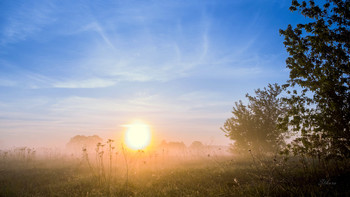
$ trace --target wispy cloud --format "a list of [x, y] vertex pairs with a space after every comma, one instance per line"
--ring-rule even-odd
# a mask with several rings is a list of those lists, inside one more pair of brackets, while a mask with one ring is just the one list
[[0, 86], [9, 87], [13, 87], [17, 85], [16, 81], [5, 79], [1, 79], [0, 77]]
[[53, 87], [58, 88], [99, 88], [108, 87], [112, 86], [116, 84], [116, 81], [114, 80], [105, 79], [101, 78], [91, 78], [89, 79], [79, 80], [65, 81], [61, 82], [57, 82], [53, 84]]
[[96, 21], [95, 21], [91, 23], [83, 27], [82, 27], [81, 31], [95, 31], [101, 38], [105, 43], [107, 45], [112, 49], [115, 49], [115, 47], [113, 43], [111, 42], [109, 38], [106, 34], [102, 26]]
[[41, 31], [44, 26], [52, 23], [55, 19], [50, 16], [53, 8], [53, 4], [48, 1], [41, 1], [31, 2], [25, 1], [17, 7], [9, 12], [9, 16], [6, 19], [4, 24], [3, 24], [0, 43], [3, 45], [8, 43], [12, 43], [27, 39], [29, 35], [30, 36]]
[[0, 89], [6, 91], [0, 98], [0, 138], [6, 135], [30, 133], [55, 133], [70, 138], [72, 133], [81, 132], [109, 131], [131, 119], [145, 117], [158, 128], [160, 132], [173, 132], [175, 138], [180, 130], [183, 135], [209, 134], [214, 136], [225, 119], [229, 117], [233, 102], [242, 98], [246, 92], [254, 89], [252, 83], [261, 84], [269, 80], [274, 81], [281, 75], [285, 76], [288, 72], [281, 72], [286, 54], [281, 54], [279, 48], [271, 45], [277, 40], [270, 40], [272, 22], [276, 24], [283, 20], [276, 21], [276, 15], [269, 15], [268, 11], [279, 6], [277, 2], [257, 1], [199, 1], [121, 1], [107, 0], [102, 3], [97, 1], [50, 1], [40, 0], [35, 2], [29, 1], [10, 1], [0, 8], [1, 21], [0, 28]]

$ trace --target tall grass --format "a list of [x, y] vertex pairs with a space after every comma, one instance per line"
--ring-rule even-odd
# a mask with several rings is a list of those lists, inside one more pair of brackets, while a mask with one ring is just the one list
[[82, 150], [82, 155], [74, 159], [69, 155], [64, 156], [54, 151], [34, 150], [29, 151], [25, 148], [4, 150], [0, 151], [0, 196], [296, 196], [348, 196], [350, 192], [348, 192], [350, 173], [348, 161], [328, 163], [326, 167], [307, 158], [291, 157], [287, 158], [277, 155], [262, 155], [251, 152], [244, 156], [223, 156], [217, 155], [213, 152], [201, 152], [197, 154], [188, 150], [178, 155], [166, 154], [166, 151], [148, 152], [139, 151], [133, 152], [129, 151], [122, 145], [118, 148], [111, 139], [104, 144], [98, 144], [93, 151], [86, 148]]

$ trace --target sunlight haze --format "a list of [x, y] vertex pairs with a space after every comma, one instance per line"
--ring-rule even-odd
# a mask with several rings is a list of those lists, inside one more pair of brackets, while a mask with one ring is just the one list
[[231, 111], [235, 101], [244, 98], [246, 93], [265, 86], [270, 82], [284, 83], [288, 78], [288, 71], [285, 67], [286, 53], [278, 30], [305, 19], [288, 12], [290, 1], [262, 1], [105, 1], [43, 1], [1, 1], [0, 9], [0, 146], [41, 145], [60, 146], [66, 144], [74, 135], [97, 135], [105, 139], [115, 136], [120, 138], [125, 128], [120, 126], [137, 118], [150, 122], [157, 140], [183, 141], [187, 146], [197, 139], [206, 144], [227, 145], [231, 142], [220, 129], [227, 118], [231, 116]]

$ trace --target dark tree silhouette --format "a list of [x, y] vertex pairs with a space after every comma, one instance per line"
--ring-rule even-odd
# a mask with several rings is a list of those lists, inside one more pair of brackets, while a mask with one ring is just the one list
[[232, 148], [235, 151], [244, 152], [248, 153], [248, 149], [258, 153], [275, 151], [274, 150], [284, 143], [282, 132], [284, 130], [277, 127], [279, 119], [282, 117], [286, 110], [285, 104], [279, 96], [282, 91], [282, 88], [276, 84], [273, 85], [269, 84], [267, 88], [262, 89], [264, 90], [259, 89], [255, 91], [256, 96], [245, 95], [249, 101], [248, 106], [244, 105], [242, 101], [236, 102], [232, 112], [234, 116], [226, 120], [222, 129], [230, 139], [234, 141]]
[[294, 0], [290, 9], [292, 11], [297, 11], [306, 17], [310, 19], [310, 23], [300, 24], [293, 28], [290, 24], [286, 30], [279, 30], [285, 39], [284, 44], [289, 54], [289, 56], [286, 61], [287, 66], [290, 70], [290, 74], [289, 87], [299, 86], [303, 90], [299, 93], [295, 91], [289, 92], [291, 95], [289, 102], [293, 107], [285, 124], [294, 130], [301, 133], [301, 137], [296, 139], [294, 143], [296, 152], [310, 154], [314, 156], [320, 156], [321, 153], [330, 156], [350, 157], [350, 62], [350, 0], [327, 0], [323, 5], [317, 5], [312, 1], [299, 3], [298, 1]]

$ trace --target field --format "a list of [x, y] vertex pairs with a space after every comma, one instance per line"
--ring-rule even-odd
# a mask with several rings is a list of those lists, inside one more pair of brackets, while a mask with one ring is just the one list
[[32, 149], [21, 148], [1, 152], [0, 171], [0, 196], [350, 196], [349, 187], [350, 170], [347, 166], [347, 162], [335, 163], [326, 166], [327, 170], [319, 164], [311, 162], [307, 164], [296, 158], [292, 158], [287, 161], [278, 157], [258, 156], [251, 154], [245, 157], [231, 155], [195, 154], [184, 153], [151, 155], [141, 151], [132, 153], [126, 152], [112, 155], [105, 152], [88, 153], [83, 151], [81, 156], [64, 154], [50, 150], [44, 154], [35, 153]]

